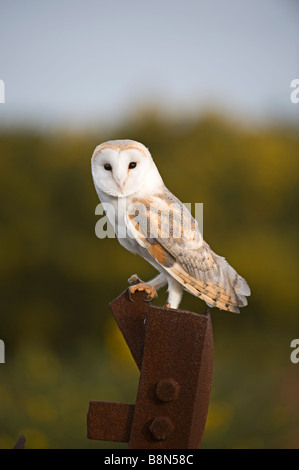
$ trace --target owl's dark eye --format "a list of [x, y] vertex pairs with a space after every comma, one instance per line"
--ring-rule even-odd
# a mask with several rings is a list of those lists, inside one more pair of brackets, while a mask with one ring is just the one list
[[129, 169], [134, 169], [137, 165], [137, 163], [135, 162], [131, 162], [129, 165]]
[[104, 169], [108, 171], [111, 171], [112, 169], [111, 165], [107, 163], [105, 164], [104, 165]]

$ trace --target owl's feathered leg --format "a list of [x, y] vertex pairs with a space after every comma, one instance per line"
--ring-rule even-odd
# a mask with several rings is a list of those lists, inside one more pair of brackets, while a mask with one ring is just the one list
[[131, 298], [131, 294], [134, 294], [134, 292], [139, 291], [144, 291], [148, 294], [149, 298], [149, 300], [151, 300], [156, 297], [157, 297], [157, 290], [164, 286], [167, 282], [167, 280], [166, 276], [162, 273], [157, 276], [151, 280], [145, 283], [140, 280], [137, 274], [131, 276], [128, 280], [129, 283], [136, 283], [134, 284], [128, 288], [130, 300]]
[[153, 280], [148, 281], [147, 284], [152, 286], [153, 287], [157, 290], [161, 288], [162, 287], [167, 284], [167, 278], [165, 274], [162, 273], [160, 274], [152, 279]]
[[168, 300], [165, 306], [169, 308], [177, 309], [178, 308], [182, 298], [183, 294], [183, 289], [182, 285], [173, 278], [168, 276], [167, 280], [168, 284]]

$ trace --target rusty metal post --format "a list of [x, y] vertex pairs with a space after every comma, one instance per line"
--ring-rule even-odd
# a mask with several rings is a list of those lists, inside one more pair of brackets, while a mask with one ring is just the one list
[[90, 402], [87, 425], [88, 429], [88, 438], [93, 439], [123, 442], [129, 442], [129, 449], [194, 449], [199, 447], [204, 431], [208, 409], [212, 378], [213, 354], [213, 340], [211, 320], [208, 310], [202, 316], [189, 311], [177, 310], [153, 306], [145, 301], [146, 297], [144, 293], [136, 292], [133, 297], [134, 302], [130, 301], [126, 290], [110, 304], [113, 314], [140, 371], [140, 378], [135, 404], [117, 403], [94, 401]]
[[15, 445], [14, 445], [13, 449], [24, 449], [25, 447], [25, 445], [26, 437], [22, 434], [19, 438]]

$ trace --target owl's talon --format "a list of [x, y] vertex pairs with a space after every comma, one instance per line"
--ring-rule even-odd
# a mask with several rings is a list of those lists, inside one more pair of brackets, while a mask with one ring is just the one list
[[171, 307], [170, 303], [166, 303], [164, 306], [164, 308], [171, 308]]
[[127, 291], [128, 297], [131, 302], [135, 302], [132, 297], [131, 294], [130, 288], [128, 288]]
[[130, 284], [134, 284], [138, 282], [140, 282], [140, 280], [137, 274], [133, 274], [128, 280], [129, 285]]
[[134, 301], [133, 300], [131, 297], [131, 295], [135, 293], [137, 291], [143, 291], [147, 293], [148, 295], [147, 299], [145, 299], [146, 302], [150, 302], [152, 300], [156, 297], [157, 297], [157, 292], [155, 288], [148, 284], [144, 283], [137, 283], [139, 284], [135, 284], [128, 287], [129, 296], [130, 300]]

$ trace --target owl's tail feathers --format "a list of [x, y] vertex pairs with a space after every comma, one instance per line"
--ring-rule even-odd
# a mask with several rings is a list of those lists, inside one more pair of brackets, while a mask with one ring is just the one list
[[236, 313], [240, 312], [239, 308], [247, 305], [246, 295], [250, 295], [250, 290], [245, 280], [227, 263], [225, 259], [217, 255], [214, 255], [214, 262], [215, 269], [213, 274], [214, 280], [204, 280], [193, 276], [189, 273], [177, 262], [172, 266], [166, 269], [177, 281], [181, 283], [186, 290], [205, 301], [208, 306]]
[[234, 301], [236, 307], [242, 307], [247, 306], [248, 302], [246, 297], [251, 295], [250, 289], [245, 279], [237, 273], [233, 267], [228, 264], [224, 257], [217, 257], [220, 262], [220, 277], [222, 278], [220, 283], [224, 285], [226, 289], [230, 292], [231, 297]]

